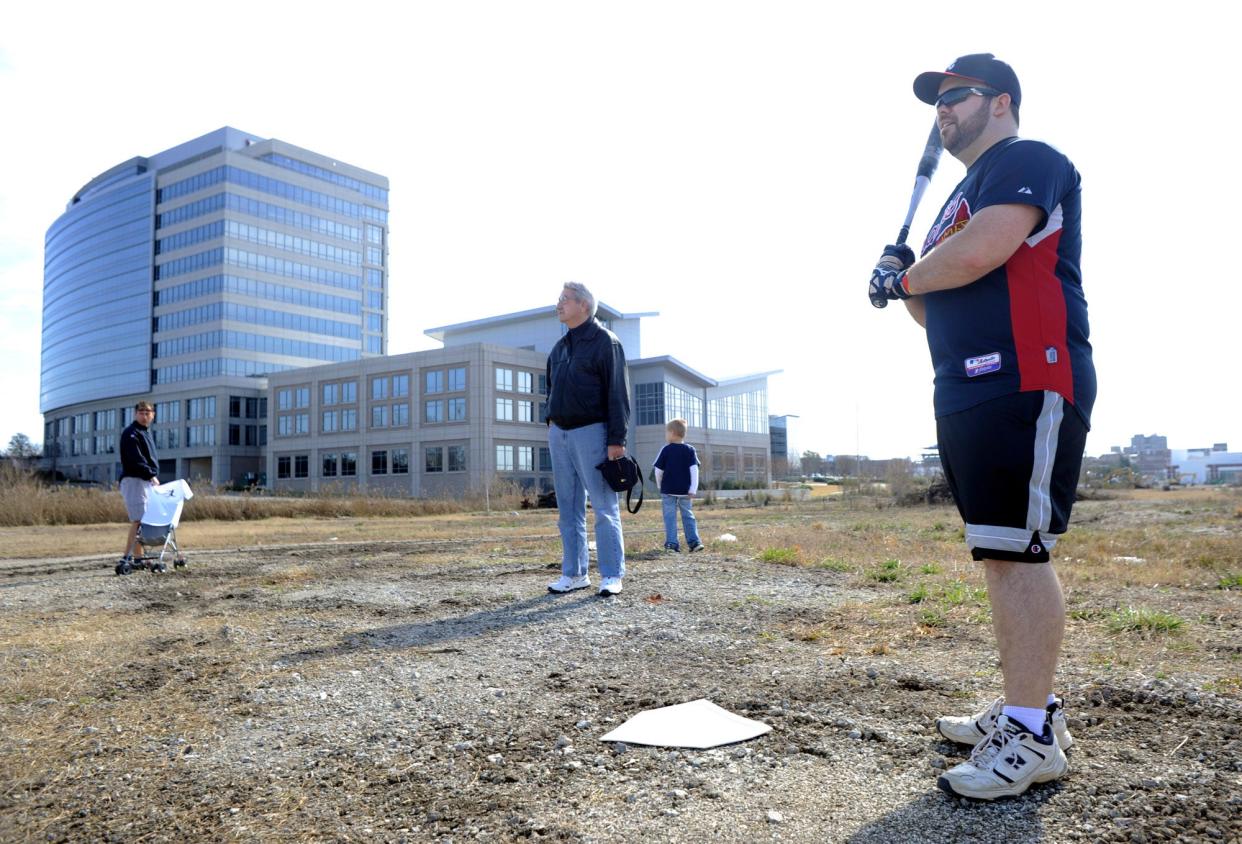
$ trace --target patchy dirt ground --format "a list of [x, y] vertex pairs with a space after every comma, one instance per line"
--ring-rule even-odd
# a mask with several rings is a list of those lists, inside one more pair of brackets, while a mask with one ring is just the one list
[[[658, 512], [628, 522], [629, 570], [621, 596], [547, 595], [544, 585], [556, 575], [553, 515], [534, 512], [473, 526], [470, 544], [437, 541], [220, 552], [194, 556], [184, 572], [116, 578], [107, 562], [0, 569], [0, 839], [7, 841], [849, 841], [1242, 841], [1242, 592], [1227, 588], [1242, 571], [1242, 523], [1235, 499], [1158, 499], [1080, 504], [1077, 525], [1058, 550], [1071, 613], [1060, 685], [1076, 742], [1067, 779], [993, 806], [950, 799], [935, 789], [935, 778], [967, 752], [935, 738], [935, 716], [970, 711], [995, 696], [999, 683], [981, 579], [963, 557], [954, 512], [944, 508], [777, 507], [700, 511], [705, 536], [738, 535], [695, 556], [658, 554]], [[773, 726], [771, 733], [750, 742], [706, 752], [603, 744], [598, 737], [640, 710], [701, 698]]]

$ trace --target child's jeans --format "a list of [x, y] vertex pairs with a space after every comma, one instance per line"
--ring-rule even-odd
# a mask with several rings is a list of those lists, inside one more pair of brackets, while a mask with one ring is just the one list
[[679, 550], [677, 523], [677, 511], [681, 511], [682, 523], [688, 546], [692, 548], [697, 545], [701, 544], [697, 529], [697, 522], [692, 509], [693, 499], [689, 496], [662, 495], [662, 506], [665, 531], [665, 547]]

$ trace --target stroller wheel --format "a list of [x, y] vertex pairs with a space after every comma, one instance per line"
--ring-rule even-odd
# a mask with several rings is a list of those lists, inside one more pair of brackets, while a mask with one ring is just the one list
[[186, 560], [182, 558], [174, 561], [174, 568], [184, 568], [186, 565]]
[[131, 573], [132, 567], [128, 561], [123, 561], [116, 564], [115, 569], [115, 573], [118, 575], [127, 575]]
[[165, 573], [167, 569], [166, 565], [162, 562], [155, 562], [151, 564], [150, 571], [153, 573]]

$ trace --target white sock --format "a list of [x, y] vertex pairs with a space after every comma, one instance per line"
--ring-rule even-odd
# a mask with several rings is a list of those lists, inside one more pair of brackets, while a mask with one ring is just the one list
[[1030, 708], [1005, 705], [1003, 709], [1003, 714], [1012, 720], [1022, 725], [1036, 736], [1041, 736], [1047, 715], [1046, 710], [1041, 708]]
[[1056, 697], [1053, 693], [1049, 693], [1047, 700], [1047, 706], [1052, 706], [1056, 701]]

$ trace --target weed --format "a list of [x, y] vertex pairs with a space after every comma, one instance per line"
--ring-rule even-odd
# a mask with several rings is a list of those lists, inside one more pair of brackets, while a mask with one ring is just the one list
[[1165, 612], [1143, 608], [1129, 607], [1112, 612], [1108, 620], [1109, 630], [1114, 633], [1131, 631], [1136, 632], [1174, 632], [1181, 628], [1185, 623], [1181, 618]]
[[1221, 577], [1219, 582], [1217, 588], [1226, 590], [1231, 589], [1242, 588], [1242, 574], [1228, 574]]
[[921, 603], [928, 599], [929, 595], [929, 590], [925, 584], [921, 584], [908, 594], [907, 599], [909, 603]]
[[813, 565], [812, 568], [824, 569], [837, 572], [847, 572], [851, 570], [851, 566], [845, 561], [830, 557], [825, 557]]
[[970, 604], [981, 606], [988, 605], [986, 589], [972, 587], [958, 579], [943, 587], [940, 598], [950, 605], [955, 606]]
[[902, 578], [903, 574], [901, 567], [901, 563], [895, 559], [890, 559], [881, 564], [879, 568], [872, 570], [868, 575], [869, 578], [879, 583], [889, 583], [896, 582]]
[[921, 611], [918, 616], [920, 624], [930, 628], [943, 628], [948, 626], [948, 618], [941, 612], [933, 608], [929, 608]]
[[920, 573], [927, 575], [933, 575], [941, 573], [942, 569], [938, 566], [932, 563], [927, 563], [920, 567]]
[[801, 549], [796, 546], [792, 547], [781, 547], [764, 549], [759, 555], [758, 559], [763, 562], [791, 566], [795, 566], [800, 564], [801, 556]]

